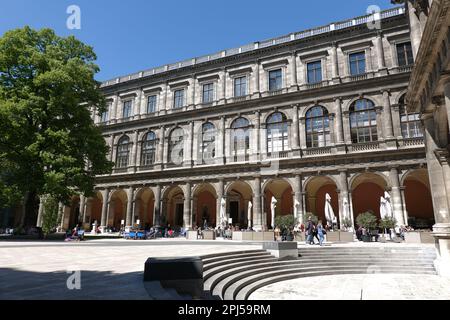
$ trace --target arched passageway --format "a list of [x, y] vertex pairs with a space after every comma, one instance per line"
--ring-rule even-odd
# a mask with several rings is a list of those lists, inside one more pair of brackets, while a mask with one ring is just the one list
[[282, 179], [275, 179], [269, 181], [265, 186], [264, 191], [264, 211], [266, 214], [266, 222], [268, 227], [270, 228], [272, 224], [271, 204], [274, 197], [277, 202], [275, 209], [275, 217], [279, 216], [292, 215], [294, 214], [293, 207], [293, 191], [291, 186], [286, 180]]
[[318, 216], [319, 220], [322, 220], [325, 225], [326, 223], [325, 210], [326, 194], [328, 193], [331, 197], [331, 205], [333, 209], [335, 215], [339, 224], [339, 202], [336, 183], [330, 177], [324, 176], [315, 177], [308, 181], [306, 188], [306, 210]]

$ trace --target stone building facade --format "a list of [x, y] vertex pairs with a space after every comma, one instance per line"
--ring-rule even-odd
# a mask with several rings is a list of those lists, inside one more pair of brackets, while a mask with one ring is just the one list
[[93, 119], [102, 129], [105, 139], [112, 149], [108, 157], [117, 164], [112, 174], [97, 177], [96, 194], [94, 198], [74, 197], [72, 207], [60, 208], [63, 212], [62, 227], [67, 228], [80, 221], [118, 228], [122, 225], [153, 225], [166, 224], [189, 228], [206, 222], [214, 227], [221, 219], [221, 207], [224, 202], [226, 218], [242, 227], [253, 226], [257, 231], [271, 226], [270, 204], [273, 198], [277, 199], [276, 215], [294, 214], [300, 221], [308, 211], [314, 213], [324, 220], [325, 195], [330, 193], [339, 224], [354, 224], [357, 214], [371, 210], [379, 216], [380, 197], [389, 191], [397, 225], [415, 224], [419, 226], [431, 226], [434, 218], [423, 135], [418, 115], [406, 106], [405, 98], [413, 64], [412, 51], [413, 45], [405, 8], [399, 7], [371, 16], [364, 16], [200, 57], [122, 77], [103, 83], [102, 88], [109, 104], [108, 112], [100, 116], [92, 109]]
[[435, 214], [436, 223], [433, 227], [433, 233], [435, 237], [438, 251], [438, 258], [436, 266], [440, 274], [450, 276], [450, 270], [450, 133], [450, 0], [432, 0], [422, 1], [406, 1], [406, 6], [409, 18], [413, 48], [413, 53], [416, 63], [412, 73], [406, 97], [408, 104], [408, 112], [415, 113], [419, 112], [423, 124], [426, 149], [426, 157]]

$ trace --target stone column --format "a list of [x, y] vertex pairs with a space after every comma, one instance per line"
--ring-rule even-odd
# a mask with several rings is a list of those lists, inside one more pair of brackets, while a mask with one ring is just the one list
[[291, 57], [291, 88], [297, 89], [298, 87], [297, 72], [297, 68], [296, 53], [294, 52]]
[[161, 185], [158, 184], [154, 190], [155, 191], [154, 194], [155, 198], [154, 203], [153, 226], [159, 226], [161, 222]]
[[101, 191], [102, 196], [103, 200], [102, 204], [101, 223], [101, 227], [106, 227], [107, 225], [107, 217], [108, 213], [107, 211], [109, 207], [108, 205], [109, 201], [109, 190], [108, 188], [106, 189]]
[[261, 177], [257, 176], [259, 177], [255, 177], [255, 193], [253, 197], [253, 226], [256, 231], [261, 231], [262, 229], [266, 229], [266, 221], [263, 221], [263, 216], [261, 200]]
[[133, 116], [134, 120], [142, 118], [141, 117], [141, 109], [142, 95], [142, 91], [139, 87], [138, 93], [135, 98], [134, 103], [134, 114]]
[[118, 115], [117, 117], [118, 107], [119, 96], [117, 95], [116, 94], [113, 101], [112, 108], [110, 118], [111, 123], [116, 123], [117, 121]]
[[339, 73], [338, 57], [337, 52], [337, 47], [336, 43], [333, 43], [332, 46], [331, 51], [331, 55], [332, 73], [332, 77], [333, 83], [339, 83], [340, 76]]
[[408, 0], [407, 3], [408, 14], [410, 27], [411, 44], [413, 53], [414, 60], [416, 60], [417, 53], [420, 46], [422, 36], [422, 32], [420, 22], [413, 5], [412, 4], [414, 0]]
[[293, 108], [293, 120], [292, 133], [293, 131], [292, 138], [292, 148], [294, 151], [294, 155], [296, 155], [297, 151], [300, 147], [299, 127], [298, 107], [298, 105], [296, 104], [292, 106]]
[[348, 219], [353, 220], [351, 216], [345, 216], [344, 213], [344, 200], [347, 200], [347, 202], [349, 206], [349, 210], [348, 214], [351, 214], [349, 195], [348, 183], [347, 170], [340, 170], [339, 173], [339, 182], [340, 186], [339, 193], [339, 227], [342, 228], [344, 219]]
[[405, 187], [403, 186], [400, 187], [401, 198], [403, 205], [403, 213], [405, 225], [409, 225], [409, 221], [408, 223], [409, 218], [406, 206], [405, 193]]
[[217, 163], [220, 164], [224, 164], [225, 162], [225, 117], [222, 116], [220, 119], [216, 143], [217, 149]]
[[447, 119], [449, 131], [450, 133], [450, 82], [449, 82], [444, 85], [444, 96], [445, 106], [447, 114]]
[[377, 61], [379, 73], [381, 71], [385, 73], [386, 69], [385, 56], [384, 57], [383, 38], [381, 32], [378, 32], [377, 35], [375, 42], [375, 46], [377, 54]]
[[138, 153], [137, 155], [138, 147], [138, 132], [136, 129], [133, 134], [133, 144], [131, 152], [131, 170], [132, 172], [136, 172], [137, 160]]
[[330, 144], [331, 146], [335, 146], [337, 143], [336, 133], [335, 130], [332, 129], [335, 128], [335, 115], [334, 113], [330, 113], [329, 116], [329, 127], [331, 128], [330, 133]]
[[186, 191], [184, 199], [184, 209], [183, 220], [184, 228], [189, 229], [193, 228], [192, 227], [191, 222], [191, 183], [187, 181], [186, 186]]
[[161, 126], [160, 128], [157, 151], [157, 162], [155, 166], [156, 167], [160, 169], [162, 169], [162, 168], [164, 161], [164, 148], [165, 134], [165, 130], [164, 126]]
[[300, 120], [300, 128], [299, 126], [300, 134], [300, 146], [303, 150], [307, 148], [306, 141], [306, 121], [305, 117], [301, 117]]
[[186, 167], [192, 167], [193, 161], [193, 150], [194, 130], [194, 122], [190, 120], [188, 127], [188, 134], [187, 143], [185, 143], [185, 147], [187, 144], [187, 149], [184, 156], [183, 157], [183, 166]]
[[349, 203], [350, 217], [353, 229], [354, 227], [355, 229], [355, 220], [353, 207], [352, 194], [349, 190], [348, 196], [349, 198]]
[[[296, 214], [295, 218], [297, 222], [303, 223], [305, 211], [304, 210], [303, 200], [302, 191], [303, 186], [302, 185], [302, 179], [301, 175], [295, 175], [295, 180], [294, 201], [294, 216], [296, 212]], [[296, 206], [296, 201], [297, 203], [297, 209]]]
[[350, 115], [349, 111], [344, 111], [343, 114], [343, 123], [344, 139], [344, 143], [348, 145], [350, 145], [352, 144], [352, 140], [350, 128]]
[[402, 199], [400, 189], [400, 183], [398, 173], [398, 169], [394, 167], [390, 169], [390, 178], [392, 189], [392, 193], [391, 197], [392, 201], [393, 215], [395, 218], [397, 223], [395, 224], [398, 226], [405, 226], [403, 207]]
[[383, 108], [385, 135], [386, 133], [385, 140], [390, 140], [394, 139], [391, 108], [390, 99], [390, 95], [389, 91], [383, 91]]
[[339, 145], [343, 145], [345, 144], [344, 139], [343, 122], [342, 115], [342, 99], [340, 98], [336, 98], [335, 101], [335, 109], [336, 119], [335, 123], [336, 135], [336, 144]]
[[226, 73], [225, 69], [221, 71], [221, 76], [220, 74], [221, 80], [221, 97], [220, 102], [221, 102], [225, 103], [226, 99]]
[[129, 187], [127, 191], [127, 198], [126, 217], [125, 226], [128, 227], [132, 226], [132, 211], [134, 199], [133, 197], [134, 195], [134, 189], [133, 187]]
[[253, 74], [254, 72], [253, 80], [254, 78], [254, 85], [253, 94], [255, 97], [259, 97], [260, 91], [260, 76], [259, 72], [260, 62], [258, 61], [256, 61], [256, 65], [255, 63]]

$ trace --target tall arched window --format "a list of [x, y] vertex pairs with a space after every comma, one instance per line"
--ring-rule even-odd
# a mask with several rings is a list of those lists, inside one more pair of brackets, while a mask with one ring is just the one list
[[250, 124], [247, 119], [241, 117], [235, 120], [231, 125], [232, 133], [231, 137], [232, 141], [232, 147], [233, 147], [232, 151], [234, 156], [244, 157], [245, 160], [249, 152], [250, 145], [250, 141], [249, 132]]
[[418, 113], [409, 113], [406, 107], [405, 98], [404, 94], [399, 101], [399, 108], [401, 123], [402, 136], [406, 139], [411, 138], [419, 138], [424, 136], [421, 129], [420, 114]]
[[266, 123], [267, 125], [267, 153], [279, 152], [288, 150], [288, 124], [286, 116], [283, 113], [277, 112], [269, 116]]
[[202, 154], [202, 158], [203, 162], [206, 162], [211, 160], [215, 158], [215, 139], [216, 133], [215, 126], [211, 123], [207, 123], [203, 124], [202, 129], [202, 138], [201, 147], [200, 149]]
[[184, 137], [184, 133], [183, 129], [179, 128], [175, 128], [172, 132], [169, 139], [169, 163], [176, 164], [182, 164], [183, 160]]
[[310, 148], [325, 147], [330, 145], [331, 141], [330, 136], [329, 117], [328, 110], [321, 106], [315, 106], [307, 111], [306, 116], [306, 131], [307, 147]]
[[150, 132], [145, 135], [143, 140], [142, 143], [141, 160], [141, 164], [142, 166], [146, 166], [153, 165], [155, 161], [156, 149], [156, 142], [157, 144], [156, 136], [154, 132]]
[[131, 145], [130, 140], [128, 136], [124, 136], [119, 140], [117, 148], [117, 153], [116, 164], [118, 168], [124, 168], [128, 167], [129, 161], [129, 155], [131, 147]]
[[377, 131], [377, 120], [375, 108], [374, 104], [371, 100], [365, 99], [360, 99], [355, 101], [350, 108], [350, 122], [352, 141], [354, 143], [358, 143], [373, 142], [378, 140]]

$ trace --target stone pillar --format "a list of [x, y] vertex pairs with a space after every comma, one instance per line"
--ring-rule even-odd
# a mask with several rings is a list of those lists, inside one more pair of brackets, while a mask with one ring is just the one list
[[142, 95], [142, 91], [139, 87], [138, 93], [135, 98], [134, 103], [134, 117], [133, 115], [134, 120], [140, 119], [141, 117], [141, 109]]
[[164, 148], [165, 134], [165, 130], [164, 126], [161, 126], [159, 132], [159, 137], [158, 141], [157, 154], [156, 158], [157, 160], [155, 166], [156, 167], [160, 169], [162, 169], [164, 161]]
[[190, 120], [188, 127], [188, 132], [187, 143], [185, 143], [185, 146], [187, 146], [187, 150], [183, 156], [183, 166], [186, 167], [192, 167], [193, 151], [194, 126], [194, 122]]
[[336, 98], [335, 101], [335, 109], [336, 119], [335, 123], [336, 137], [336, 143], [339, 147], [339, 145], [343, 145], [345, 144], [344, 139], [343, 122], [342, 115], [342, 99], [340, 98]]
[[298, 105], [296, 104], [292, 106], [293, 108], [293, 120], [292, 133], [293, 131], [292, 138], [292, 149], [294, 149], [294, 152], [300, 148], [299, 126], [298, 107]]
[[[303, 200], [302, 191], [303, 186], [302, 185], [302, 179], [301, 175], [296, 175], [295, 178], [294, 202], [294, 215], [297, 222], [303, 223], [305, 211], [304, 210]], [[296, 205], [296, 201], [297, 203], [297, 208]]]
[[414, 60], [416, 60], [416, 58], [420, 45], [422, 36], [422, 32], [419, 18], [416, 14], [416, 10], [412, 4], [414, 0], [408, 0], [407, 3], [408, 14], [410, 27], [411, 44], [413, 53]]
[[136, 129], [133, 134], [133, 144], [131, 152], [131, 170], [132, 172], [136, 172], [136, 170], [138, 159], [137, 161], [138, 153], [138, 132]]
[[444, 85], [444, 96], [445, 106], [447, 114], [447, 119], [449, 131], [450, 133], [450, 82], [449, 82]]
[[217, 138], [216, 142], [217, 150], [217, 163], [220, 164], [224, 164], [225, 162], [225, 117], [221, 117], [220, 119]]
[[118, 107], [119, 96], [117, 95], [116, 94], [113, 101], [112, 108], [110, 118], [111, 123], [116, 123], [117, 121], [118, 115], [117, 117]]
[[154, 190], [154, 194], [155, 198], [154, 203], [153, 225], [155, 226], [159, 226], [161, 222], [161, 185], [158, 184]]
[[380, 31], [379, 33], [378, 31], [377, 36], [375, 42], [375, 46], [377, 54], [377, 58], [378, 70], [381, 71], [385, 72], [386, 70], [386, 66], [384, 53], [383, 42], [383, 37]]
[[227, 80], [226, 73], [225, 69], [221, 71], [221, 76], [220, 74], [221, 80], [221, 97], [223, 97], [219, 100], [224, 103], [225, 103], [226, 99], [226, 82]]
[[108, 188], [106, 189], [101, 191], [102, 196], [103, 200], [102, 204], [101, 223], [101, 227], [106, 227], [107, 225], [107, 219], [108, 211], [107, 213], [109, 206], [108, 207], [109, 197], [109, 190]]
[[260, 62], [258, 61], [256, 61], [256, 63], [254, 67], [254, 72], [253, 80], [254, 78], [254, 83], [253, 88], [254, 86], [253, 94], [254, 96], [259, 97], [260, 91], [260, 76], [259, 72]]
[[80, 195], [80, 207], [79, 218], [84, 225], [85, 219], [86, 197], [84, 195]]
[[294, 52], [291, 57], [291, 88], [296, 88], [298, 87], [297, 72], [297, 63], [296, 58], [297, 60], [296, 53]]
[[350, 128], [350, 115], [349, 111], [344, 111], [343, 114], [343, 123], [344, 139], [344, 143], [348, 145], [350, 145], [352, 144], [352, 140]]
[[261, 149], [261, 133], [260, 112], [259, 110], [255, 112], [255, 137], [254, 148], [252, 156], [253, 160], [259, 161], [261, 159], [261, 155], [263, 151]]
[[191, 222], [191, 183], [187, 181], [186, 186], [184, 201], [184, 207], [183, 222], [184, 228], [189, 229], [193, 228], [192, 227]]
[[261, 193], [261, 177], [257, 176], [259, 177], [255, 177], [255, 193], [253, 197], [253, 224], [254, 230], [259, 231], [263, 230], [261, 229], [266, 229], [266, 221], [263, 221], [263, 215]]
[[391, 108], [390, 99], [390, 95], [389, 91], [383, 91], [383, 104], [384, 126], [385, 130], [384, 131], [386, 135], [384, 138], [386, 139], [384, 140], [390, 140], [394, 139]]
[[340, 76], [339, 73], [338, 57], [337, 52], [337, 47], [336, 43], [333, 43], [332, 46], [331, 51], [331, 55], [332, 73], [332, 77], [333, 83], [339, 83]]
[[392, 193], [391, 197], [392, 201], [393, 215], [396, 220], [396, 225], [399, 226], [404, 226], [406, 225], [404, 219], [403, 204], [400, 189], [400, 183], [398, 173], [398, 169], [394, 167], [390, 169], [390, 178], [392, 189]]
[[134, 189], [133, 187], [129, 187], [127, 191], [127, 198], [126, 217], [125, 226], [128, 227], [132, 226], [132, 217], [133, 217], [132, 213], [134, 198], [133, 199], [134, 193]]
[[405, 193], [405, 187], [403, 186], [400, 187], [401, 198], [403, 205], [403, 215], [404, 217], [405, 225], [409, 225], [409, 221], [408, 223], [409, 218], [406, 206]]
[[300, 128], [299, 126], [300, 134], [300, 146], [303, 150], [307, 148], [306, 141], [306, 119], [303, 117], [301, 117], [300, 120]]
[[349, 203], [350, 217], [353, 229], [354, 227], [355, 229], [355, 220], [353, 207], [352, 194], [349, 190], [348, 196], [349, 198]]

